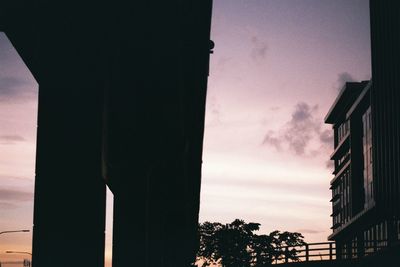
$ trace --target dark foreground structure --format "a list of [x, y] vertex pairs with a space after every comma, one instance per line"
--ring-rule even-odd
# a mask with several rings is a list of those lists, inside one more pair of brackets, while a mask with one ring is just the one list
[[105, 194], [107, 182], [114, 195], [113, 267], [137, 266], [187, 266], [194, 261], [197, 248], [197, 236], [205, 104], [210, 48], [211, 0], [193, 1], [189, 0], [153, 1], [114, 1], [72, 0], [66, 1], [24, 0], [18, 1], [0, 1], [0, 30], [5, 32], [38, 82], [39, 86], [39, 102], [33, 240], [33, 266], [38, 267], [104, 266]]
[[[335, 149], [331, 157], [335, 164], [334, 177], [331, 182], [333, 214], [333, 232], [328, 239], [336, 241], [337, 257], [344, 259], [352, 259], [367, 256], [374, 256], [378, 251], [389, 250], [386, 255], [392, 255], [391, 259], [387, 257], [374, 262], [376, 265], [394, 263], [385, 266], [398, 266], [399, 260], [400, 250], [400, 139], [400, 34], [400, 7], [393, 1], [370, 0], [372, 59], [372, 82], [347, 83], [336, 100], [326, 117], [325, 122], [333, 125], [335, 140]], [[373, 262], [372, 258], [364, 264]]]
[[[5, 0], [0, 2], [0, 30], [5, 32], [39, 83], [39, 102], [33, 242], [33, 267], [100, 267], [104, 265], [105, 187], [107, 182], [114, 194], [113, 267], [139, 266], [148, 267], [187, 267], [194, 260], [197, 247], [196, 229], [198, 220], [204, 115], [210, 47], [211, 0], [100, 1], [88, 0], [51, 1], [41, 0]], [[368, 151], [358, 155], [358, 164], [351, 160], [350, 178], [336, 178], [341, 187], [333, 183], [332, 188], [340, 188], [340, 205], [342, 214], [335, 224], [332, 239], [336, 240], [343, 258], [365, 255], [364, 241], [376, 242], [378, 234], [387, 237], [386, 244], [394, 248], [399, 237], [400, 193], [399, 173], [400, 109], [399, 70], [400, 54], [400, 7], [393, 1], [370, 0], [372, 48], [372, 83], [369, 90], [372, 160], [367, 177], [364, 171], [367, 166], [360, 160]], [[336, 114], [331, 121], [339, 126], [339, 121], [348, 116]], [[347, 159], [336, 156], [338, 170]], [[352, 144], [364, 142], [364, 138], [349, 141], [350, 150]], [[358, 169], [352, 174], [352, 163]], [[333, 203], [339, 199], [334, 194]], [[353, 244], [358, 244], [353, 252]]]

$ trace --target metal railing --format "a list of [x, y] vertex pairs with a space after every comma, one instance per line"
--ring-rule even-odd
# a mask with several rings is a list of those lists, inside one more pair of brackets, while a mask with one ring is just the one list
[[309, 243], [297, 246], [288, 246], [282, 247], [282, 256], [273, 263], [277, 264], [293, 262], [324, 261], [330, 261], [338, 259], [353, 259], [360, 258], [372, 255], [388, 247], [388, 240], [370, 240], [351, 244], [351, 246], [343, 246], [337, 250], [336, 243], [334, 242], [327, 242]]
[[372, 255], [388, 247], [389, 246], [388, 241], [389, 240], [372, 240], [368, 241], [364, 241], [360, 243], [362, 244], [352, 244], [352, 246], [347, 246], [345, 251], [338, 252], [339, 255], [340, 253], [340, 258], [345, 259], [352, 259], [359, 258]]
[[[25, 261], [0, 261], [0, 267], [2, 266], [11, 265], [17, 265], [27, 267], [31, 266], [31, 262], [29, 260], [28, 262], [24, 260]], [[29, 261], [29, 265], [27, 265], [28, 263]]]
[[[286, 246], [282, 248], [283, 250], [282, 257], [274, 262], [275, 264], [286, 263], [300, 261], [304, 261], [327, 260], [332, 260], [336, 259], [336, 247], [335, 242], [320, 242], [316, 243], [308, 243], [304, 245], [294, 246]], [[291, 257], [287, 256], [293, 254], [295, 251], [296, 258], [294, 261]]]

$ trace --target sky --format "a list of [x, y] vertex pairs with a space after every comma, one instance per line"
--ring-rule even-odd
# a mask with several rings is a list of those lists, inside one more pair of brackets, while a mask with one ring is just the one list
[[[211, 37], [216, 45], [210, 61], [210, 73], [208, 89], [201, 201], [200, 221], [232, 222], [235, 218], [261, 223], [260, 233], [266, 233], [276, 230], [300, 231], [308, 242], [325, 241], [331, 230], [329, 181], [332, 177], [329, 156], [333, 149], [331, 128], [323, 123], [323, 119], [345, 81], [358, 81], [371, 79], [369, 19], [368, 0], [214, 0]], [[34, 174], [38, 85], [4, 34], [0, 34], [0, 231], [32, 228]], [[31, 251], [31, 233], [26, 233], [0, 235], [0, 260], [25, 258], [27, 255], [5, 254], [5, 250]], [[112, 195], [108, 192], [107, 246], [106, 263], [110, 266]]]

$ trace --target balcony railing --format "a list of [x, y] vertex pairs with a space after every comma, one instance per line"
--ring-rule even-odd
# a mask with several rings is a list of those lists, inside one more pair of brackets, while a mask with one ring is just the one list
[[[354, 259], [372, 255], [381, 250], [388, 247], [388, 240], [372, 240], [370, 241], [365, 241], [360, 243], [354, 243], [350, 246], [342, 247], [341, 251], [337, 251], [335, 242], [330, 242], [308, 243], [304, 245], [300, 246], [288, 246], [282, 248], [284, 252], [282, 257], [273, 263], [278, 264], [293, 262], [323, 261], [330, 261], [338, 259]], [[290, 255], [289, 252], [294, 250], [296, 251], [297, 260], [292, 260], [285, 255]]]
[[283, 247], [284, 252], [282, 258], [275, 261], [275, 264], [294, 262], [291, 260], [285, 255], [289, 255], [289, 251], [295, 250], [298, 261], [303, 261], [326, 260], [332, 260], [336, 259], [336, 247], [335, 242], [320, 242], [318, 243], [308, 243], [302, 246], [289, 246]]

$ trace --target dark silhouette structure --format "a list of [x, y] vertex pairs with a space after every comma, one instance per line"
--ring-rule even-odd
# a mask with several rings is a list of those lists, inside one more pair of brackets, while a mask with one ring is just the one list
[[[325, 119], [326, 123], [333, 124], [335, 139], [335, 149], [331, 158], [335, 163], [334, 178], [331, 182], [333, 213], [333, 234], [328, 238], [337, 242], [337, 254], [339, 258], [357, 258], [374, 253], [387, 247], [397, 251], [392, 256], [399, 252], [400, 228], [400, 154], [400, 100], [399, 83], [400, 71], [398, 63], [400, 59], [400, 34], [398, 30], [400, 23], [399, 8], [394, 1], [386, 1], [370, 0], [372, 56], [372, 82], [347, 83], [341, 92]], [[378, 262], [389, 264], [391, 260], [386, 258]]]
[[2, 1], [0, 9], [0, 30], [5, 32], [39, 84], [39, 103], [33, 239], [33, 265], [39, 267], [104, 266], [105, 192], [106, 181], [114, 194], [113, 266], [187, 266], [194, 261], [198, 240], [197, 235], [205, 103], [210, 50], [213, 46], [210, 40], [211, 0], [193, 1], [75, 1], [22, 0], [18, 1]]
[[[106, 182], [114, 194], [113, 266], [186, 267], [194, 260], [198, 244], [197, 227], [198, 220], [204, 114], [210, 47], [211, 0], [131, 1], [85, 1], [7, 0], [0, 3], [0, 30], [5, 32], [39, 84], [39, 102], [33, 244], [33, 265], [37, 267], [104, 266], [105, 192]], [[393, 1], [370, 0], [371, 15], [372, 65], [372, 83], [348, 83], [327, 117], [327, 122], [335, 125], [336, 149], [333, 155], [336, 177], [332, 182], [334, 210], [334, 232], [329, 238], [337, 242], [338, 255], [342, 258], [364, 256], [372, 243], [374, 251], [378, 239], [386, 246], [394, 247], [400, 235], [399, 227], [400, 109], [399, 81], [400, 43], [400, 7]]]

